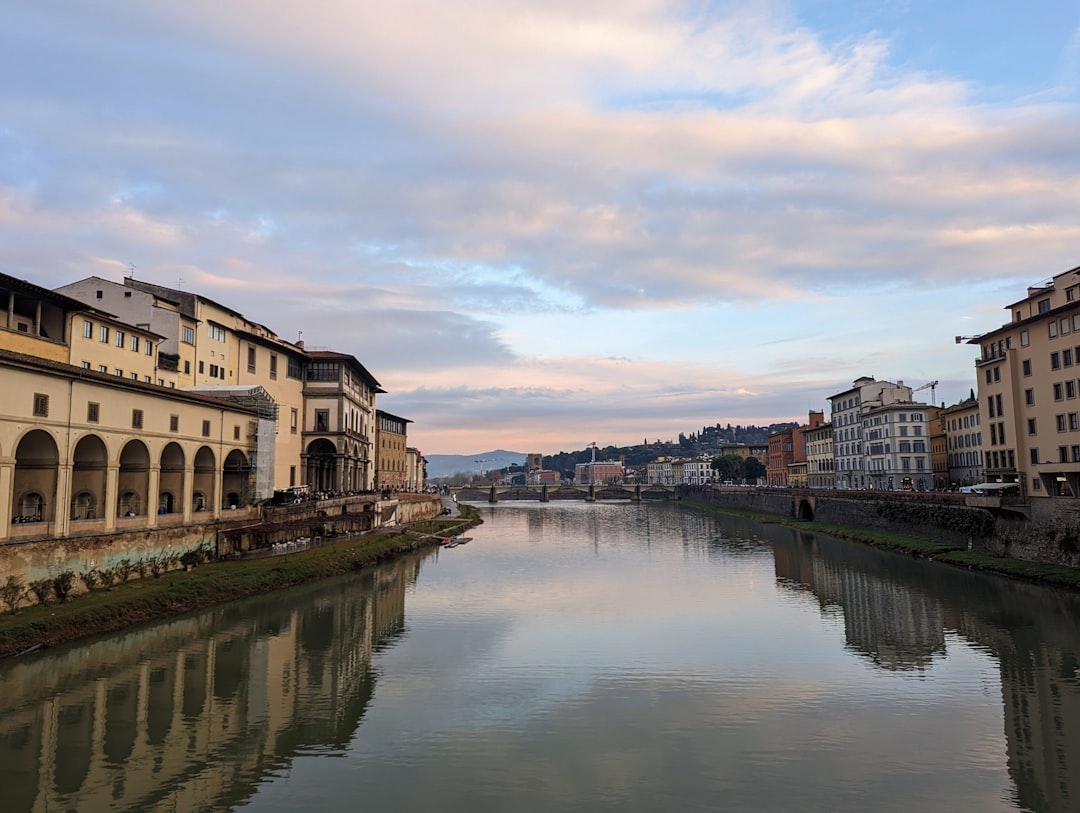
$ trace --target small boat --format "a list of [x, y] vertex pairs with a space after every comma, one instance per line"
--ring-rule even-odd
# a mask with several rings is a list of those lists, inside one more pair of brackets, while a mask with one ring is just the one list
[[463, 545], [469, 542], [473, 538], [467, 537], [461, 537], [456, 539], [456, 545]]

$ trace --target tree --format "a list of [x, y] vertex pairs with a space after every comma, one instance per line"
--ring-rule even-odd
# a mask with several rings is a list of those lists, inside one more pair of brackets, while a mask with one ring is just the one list
[[751, 480], [756, 481], [766, 475], [766, 467], [755, 457], [748, 457], [744, 463], [743, 477], [749, 481]]
[[745, 476], [744, 471], [744, 461], [737, 455], [729, 454], [714, 458], [711, 464], [711, 468], [717, 473], [716, 477], [722, 481], [729, 480], [740, 480]]

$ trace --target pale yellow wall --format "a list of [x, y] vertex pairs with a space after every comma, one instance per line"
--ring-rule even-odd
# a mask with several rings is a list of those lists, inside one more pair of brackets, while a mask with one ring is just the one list
[[[71, 316], [70, 325], [71, 346], [69, 363], [79, 368], [89, 363], [88, 369], [101, 373], [100, 367], [104, 365], [106, 374], [114, 375], [118, 369], [122, 371], [122, 378], [130, 380], [133, 372], [139, 382], [159, 384], [163, 386], [176, 386], [177, 374], [171, 371], [159, 370], [157, 366], [159, 339], [157, 335], [128, 324], [93, 313], [78, 313]], [[86, 337], [84, 329], [86, 323], [90, 323], [90, 337]], [[132, 336], [138, 339], [137, 350], [132, 350]], [[108, 330], [107, 341], [101, 340], [103, 327]], [[116, 344], [118, 335], [124, 339], [121, 347]], [[151, 354], [146, 353], [146, 342], [150, 342]]]
[[22, 332], [0, 328], [0, 348], [41, 358], [67, 363], [69, 354], [69, 347], [64, 343], [41, 338]]

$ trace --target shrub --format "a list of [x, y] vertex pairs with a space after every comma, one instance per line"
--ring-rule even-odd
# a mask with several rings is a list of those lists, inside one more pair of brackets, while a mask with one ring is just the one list
[[26, 588], [21, 576], [17, 575], [9, 575], [4, 583], [0, 587], [0, 599], [12, 614], [16, 613], [26, 594]]
[[130, 577], [135, 568], [134, 564], [130, 558], [125, 557], [119, 561], [115, 568], [115, 572], [120, 583], [126, 582]]
[[68, 570], [62, 572], [52, 579], [53, 591], [59, 603], [64, 603], [70, 598], [70, 594], [76, 580], [76, 574], [72, 571]]
[[38, 604], [43, 605], [48, 604], [53, 594], [54, 587], [52, 579], [47, 578], [31, 581], [28, 586], [29, 591], [35, 598]]
[[92, 568], [86, 572], [80, 573], [78, 577], [85, 587], [88, 592], [93, 590], [104, 581], [102, 572]]

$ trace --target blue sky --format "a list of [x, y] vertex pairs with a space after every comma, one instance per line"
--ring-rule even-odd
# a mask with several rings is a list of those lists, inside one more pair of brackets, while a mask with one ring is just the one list
[[379, 405], [413, 420], [410, 439], [426, 453], [473, 453], [493, 448], [548, 452], [677, 436], [709, 424], [797, 420], [862, 374], [918, 385], [938, 379], [937, 400], [953, 403], [974, 387], [973, 349], [952, 339], [992, 329], [1027, 286], [1080, 264], [1080, 3], [1070, 2], [724, 2], [480, 0], [470, 3], [297, 0], [36, 2], [9, 0], [0, 32], [0, 270], [52, 287], [93, 275], [120, 280], [131, 264], [139, 278], [205, 293], [292, 339], [357, 355], [388, 390]]

